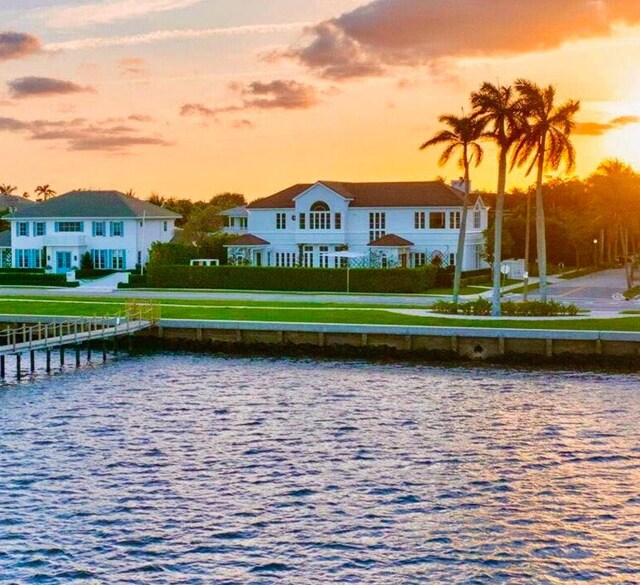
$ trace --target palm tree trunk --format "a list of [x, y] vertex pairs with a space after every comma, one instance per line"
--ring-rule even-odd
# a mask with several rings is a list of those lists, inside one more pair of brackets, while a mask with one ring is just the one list
[[526, 201], [526, 215], [525, 238], [525, 265], [524, 269], [525, 271], [524, 288], [523, 301], [527, 302], [528, 300], [529, 266], [530, 266], [530, 241], [531, 231], [530, 227], [531, 219], [531, 203], [530, 190], [527, 190]]
[[464, 149], [464, 179], [465, 183], [463, 203], [457, 249], [453, 288], [453, 303], [457, 305], [459, 301], [461, 278], [464, 256], [464, 252], [466, 236], [468, 208], [468, 203], [470, 188], [470, 183], [469, 162], [467, 152], [467, 147], [465, 144]]
[[547, 261], [546, 238], [546, 231], [544, 210], [543, 203], [543, 189], [542, 189], [545, 158], [546, 138], [544, 135], [540, 141], [538, 157], [538, 165], [536, 191], [536, 227], [539, 280], [540, 300], [546, 303], [548, 294], [547, 279]]
[[503, 146], [500, 150], [499, 162], [498, 183], [495, 222], [494, 247], [493, 280], [492, 309], [492, 316], [501, 316], [501, 278], [502, 242], [503, 220], [507, 170], [507, 148]]

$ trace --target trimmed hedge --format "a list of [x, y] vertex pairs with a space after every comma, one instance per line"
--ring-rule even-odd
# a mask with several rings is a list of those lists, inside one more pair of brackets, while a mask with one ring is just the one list
[[118, 288], [126, 289], [129, 288], [141, 288], [149, 286], [148, 283], [148, 279], [146, 274], [142, 275], [133, 273], [129, 277], [129, 283], [119, 283]]
[[[345, 292], [347, 287], [347, 269], [261, 267], [227, 266], [211, 267], [196, 267], [176, 265], [171, 266], [150, 264], [148, 271], [148, 286], [155, 288], [187, 288], [255, 290], [293, 291]], [[437, 268], [433, 266], [426, 266], [416, 269], [399, 268], [391, 269], [369, 269], [355, 268], [350, 271], [350, 292], [393, 293], [416, 294], [424, 293], [435, 285]]]
[[50, 274], [25, 272], [19, 273], [13, 272], [11, 273], [0, 273], [0, 286], [7, 285], [40, 286], [77, 286], [77, 283], [67, 283], [65, 274]]
[[[474, 284], [482, 284], [491, 276], [491, 268], [482, 269], [462, 272], [461, 277], [461, 287], [462, 287]], [[444, 269], [440, 268], [438, 271], [436, 284], [438, 288], [451, 288], [453, 284], [455, 267], [450, 266]]]
[[7, 267], [5, 268], [0, 268], [0, 274], [45, 274], [45, 268], [40, 269], [36, 268], [11, 268]]

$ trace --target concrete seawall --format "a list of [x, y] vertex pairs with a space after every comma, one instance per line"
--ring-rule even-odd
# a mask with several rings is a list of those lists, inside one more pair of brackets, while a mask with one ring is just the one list
[[[640, 332], [616, 332], [412, 326], [365, 325], [264, 322], [247, 321], [237, 322], [162, 319], [156, 327], [136, 333], [134, 346], [143, 347], [200, 351], [241, 351], [264, 350], [273, 353], [379, 356], [401, 356], [429, 359], [506, 362], [539, 364], [544, 363], [577, 363], [597, 365], [617, 364], [640, 369]], [[0, 323], [11, 324], [63, 320], [69, 317], [0, 316]]]
[[306, 348], [337, 352], [352, 349], [365, 353], [382, 355], [388, 353], [467, 360], [492, 361], [525, 361], [529, 358], [536, 362], [571, 361], [623, 362], [630, 365], [640, 364], [640, 333], [584, 331], [477, 328], [331, 324], [196, 321], [186, 320], [162, 320], [158, 328], [141, 334], [154, 337], [168, 346], [182, 342], [193, 345], [217, 347], [232, 346], [252, 346]]

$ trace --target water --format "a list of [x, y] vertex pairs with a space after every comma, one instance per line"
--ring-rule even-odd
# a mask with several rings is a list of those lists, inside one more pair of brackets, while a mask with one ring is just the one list
[[131, 359], [0, 390], [0, 583], [218, 584], [473, 584], [640, 583], [640, 380], [638, 376], [303, 361], [162, 355]]

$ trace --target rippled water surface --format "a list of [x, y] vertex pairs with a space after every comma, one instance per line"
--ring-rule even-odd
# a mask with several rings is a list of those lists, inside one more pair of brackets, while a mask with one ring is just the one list
[[373, 584], [449, 584], [640, 583], [640, 380], [637, 376], [348, 363], [160, 355], [119, 361], [100, 367], [0, 389], [0, 581], [9, 583], [300, 584], [354, 583]]

